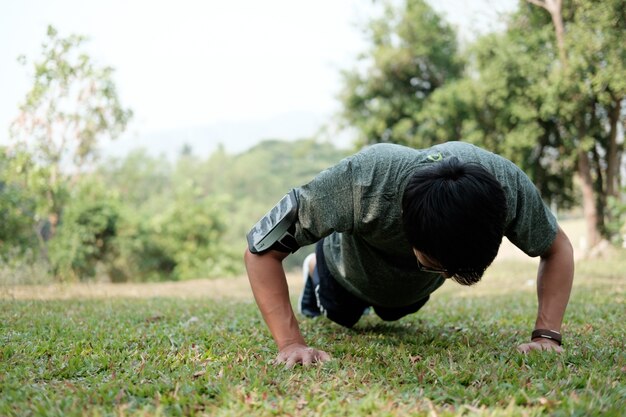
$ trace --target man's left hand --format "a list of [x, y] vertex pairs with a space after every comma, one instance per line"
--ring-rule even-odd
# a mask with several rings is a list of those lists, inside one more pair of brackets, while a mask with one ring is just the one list
[[534, 338], [531, 342], [522, 344], [517, 347], [518, 351], [525, 354], [531, 351], [553, 351], [559, 353], [564, 352], [564, 349], [557, 343], [549, 339], [543, 338]]

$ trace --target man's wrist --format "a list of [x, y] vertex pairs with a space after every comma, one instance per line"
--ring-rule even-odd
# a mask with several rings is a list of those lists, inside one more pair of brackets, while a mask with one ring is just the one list
[[277, 346], [279, 351], [280, 351], [290, 346], [295, 345], [302, 345], [306, 346], [307, 345], [303, 337], [300, 337], [302, 336], [291, 339], [286, 339], [279, 342], [277, 342]]
[[535, 329], [530, 336], [532, 340], [540, 339], [544, 339], [549, 340], [561, 346], [562, 344], [562, 336], [560, 332], [554, 330], [546, 329]]

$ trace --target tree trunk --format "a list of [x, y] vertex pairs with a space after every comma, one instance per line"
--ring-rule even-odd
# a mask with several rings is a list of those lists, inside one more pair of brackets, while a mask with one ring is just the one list
[[606, 195], [609, 196], [618, 197], [620, 188], [619, 179], [620, 154], [617, 141], [618, 131], [618, 127], [621, 111], [621, 101], [617, 99], [609, 114], [610, 130], [607, 154], [606, 185]]
[[598, 213], [594, 196], [593, 182], [590, 163], [587, 151], [581, 150], [578, 155], [578, 172], [581, 182], [581, 188], [583, 199], [583, 208], [586, 226], [586, 250], [591, 249], [601, 241], [601, 235], [598, 226], [599, 222]]
[[596, 228], [603, 234], [605, 227], [605, 220], [604, 215], [607, 204], [607, 196], [605, 192], [605, 178], [602, 169], [602, 162], [597, 147], [595, 146], [592, 148], [593, 162], [589, 170], [595, 170], [595, 183], [594, 190], [596, 202], [596, 210], [598, 214], [596, 221]]
[[565, 33], [562, 15], [562, 0], [526, 0], [529, 2], [545, 9], [550, 15], [555, 29], [555, 33], [559, 55], [559, 60], [565, 69], [567, 66], [567, 56], [565, 46]]

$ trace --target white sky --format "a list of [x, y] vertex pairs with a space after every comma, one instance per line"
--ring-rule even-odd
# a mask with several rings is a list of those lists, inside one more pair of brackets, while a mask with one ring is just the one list
[[[87, 49], [99, 64], [115, 67], [114, 77], [123, 105], [134, 109], [133, 130], [142, 132], [219, 123], [269, 119], [285, 113], [300, 112], [330, 115], [338, 108], [336, 96], [340, 88], [340, 69], [349, 68], [365, 45], [357, 25], [372, 15], [373, 0], [229, 0], [225, 1], [207, 0], [109, 0], [105, 1], [71, 0], [0, 0], [0, 143], [6, 142], [8, 124], [17, 114], [18, 105], [30, 87], [29, 69], [17, 64], [16, 57], [21, 54], [38, 59], [47, 24], [53, 24], [63, 37], [73, 33], [89, 36]], [[430, 0], [435, 8], [445, 14], [450, 22], [459, 28], [463, 37], [471, 37], [473, 31], [498, 27], [498, 13], [511, 10], [518, 0]]]

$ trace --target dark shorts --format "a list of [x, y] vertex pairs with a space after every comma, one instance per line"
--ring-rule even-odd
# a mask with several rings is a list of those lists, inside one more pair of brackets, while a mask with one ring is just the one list
[[429, 295], [413, 304], [407, 306], [390, 308], [373, 305], [352, 294], [336, 281], [330, 272], [326, 263], [323, 252], [323, 240], [317, 243], [316, 248], [316, 265], [313, 280], [316, 285], [316, 295], [323, 314], [331, 320], [341, 325], [349, 328], [355, 325], [368, 307], [372, 307], [377, 315], [383, 320], [388, 321], [395, 321], [409, 314], [417, 312], [428, 300]]

